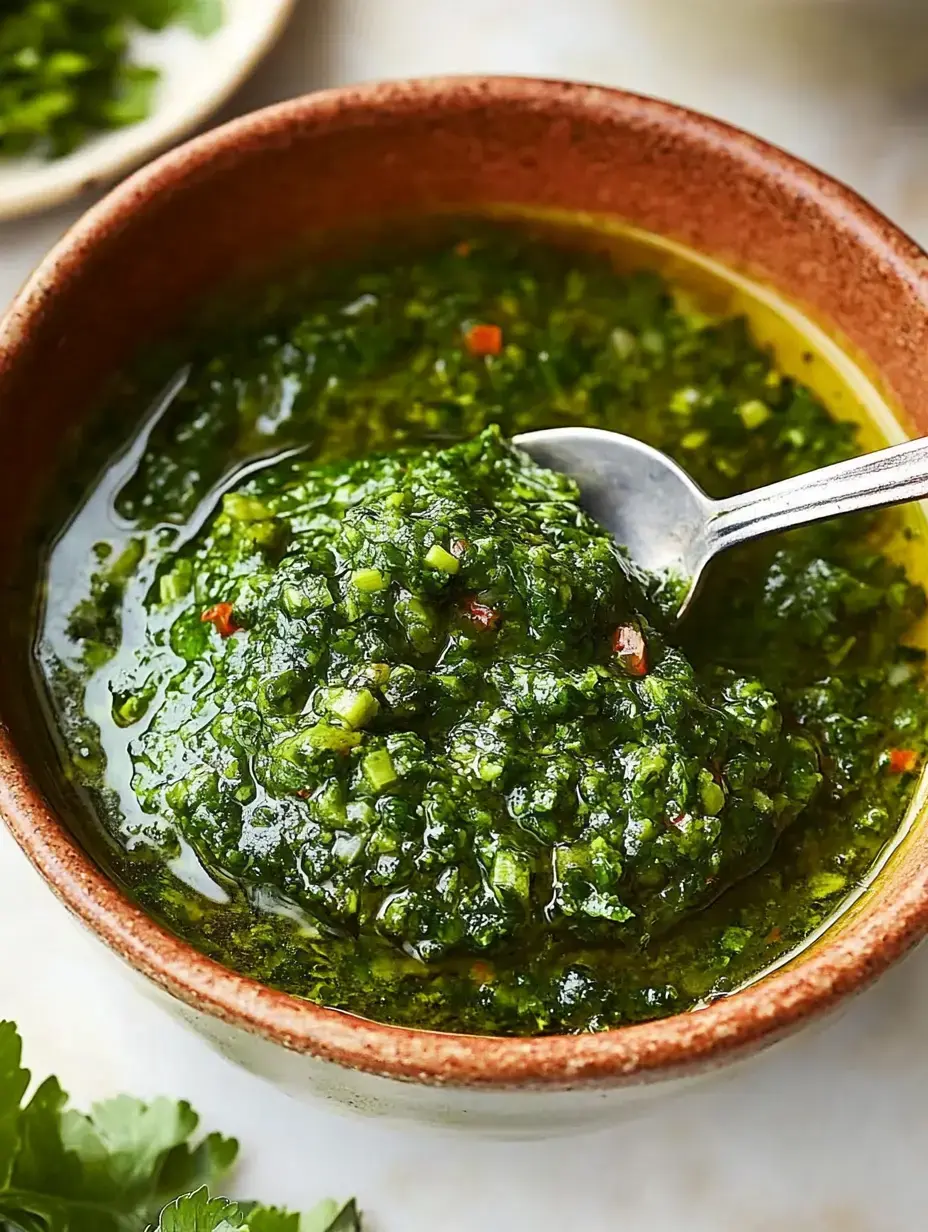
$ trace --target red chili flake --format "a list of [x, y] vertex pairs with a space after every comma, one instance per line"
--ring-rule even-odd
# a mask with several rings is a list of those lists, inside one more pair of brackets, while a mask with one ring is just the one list
[[481, 603], [473, 596], [467, 596], [461, 601], [460, 610], [475, 624], [485, 630], [493, 631], [497, 629], [501, 621], [502, 615], [498, 609]]
[[450, 548], [451, 553], [454, 557], [459, 559], [463, 556], [470, 545], [468, 540], [464, 538], [459, 538], [452, 541]]
[[912, 773], [918, 766], [918, 755], [915, 750], [894, 748], [889, 750], [889, 760], [888, 767], [890, 772], [895, 774]]
[[229, 603], [219, 603], [204, 610], [201, 615], [201, 622], [212, 623], [221, 637], [226, 638], [243, 628], [233, 620], [233, 605]]
[[641, 677], [647, 674], [648, 668], [647, 646], [643, 635], [637, 625], [629, 623], [618, 626], [613, 636], [612, 647], [613, 653], [619, 657], [621, 666], [630, 676]]
[[480, 960], [476, 960], [471, 964], [470, 973], [474, 981], [483, 984], [491, 983], [495, 978], [495, 971], [493, 967], [490, 963]]
[[299, 798], [303, 799], [307, 799], [311, 794], [308, 789], [297, 789], [294, 794]]
[[466, 240], [461, 240], [454, 247], [455, 254], [461, 257], [465, 257], [469, 256], [472, 250], [472, 244]]
[[501, 327], [491, 324], [475, 324], [469, 328], [465, 336], [465, 344], [471, 355], [478, 357], [499, 355], [502, 349], [503, 340]]
[[688, 816], [685, 812], [681, 812], [671, 818], [669, 817], [666, 819], [669, 825], [676, 827], [680, 826], [687, 820]]
[[778, 926], [774, 926], [766, 936], [765, 941], [770, 944], [778, 942], [782, 939], [782, 931]]

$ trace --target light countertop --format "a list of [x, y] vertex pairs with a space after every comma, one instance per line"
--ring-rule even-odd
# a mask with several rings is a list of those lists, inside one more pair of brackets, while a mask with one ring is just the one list
[[[0, 833], [0, 1016], [17, 1019], [25, 1036], [27, 1061], [39, 1076], [55, 1071], [80, 1104], [123, 1090], [188, 1098], [210, 1126], [240, 1136], [244, 1153], [235, 1191], [299, 1207], [326, 1195], [358, 1195], [375, 1232], [876, 1232], [912, 1232], [928, 1225], [924, 1180], [928, 1135], [928, 948], [924, 948], [848, 1008], [842, 1018], [775, 1050], [721, 1085], [655, 1106], [645, 1117], [594, 1137], [520, 1144], [439, 1135], [357, 1120], [323, 1105], [303, 1107], [233, 1067], [125, 983], [51, 897], [4, 831]], [[320, 86], [380, 77], [465, 71], [512, 72], [599, 80], [669, 97], [751, 128], [851, 183], [924, 242], [928, 242], [928, 6], [916, 0], [594, 0], [306, 0], [284, 41], [228, 113]], [[75, 206], [0, 228], [0, 304], [5, 303], [37, 260], [80, 212]]]

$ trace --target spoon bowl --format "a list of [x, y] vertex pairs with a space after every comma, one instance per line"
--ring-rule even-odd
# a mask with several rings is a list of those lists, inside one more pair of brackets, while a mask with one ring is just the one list
[[606, 430], [582, 427], [541, 430], [516, 436], [513, 442], [539, 465], [571, 475], [580, 486], [582, 503], [586, 511], [626, 549], [631, 559], [648, 573], [680, 579], [687, 584], [679, 615], [689, 606], [702, 573], [712, 554], [706, 533], [715, 504], [683, 469], [664, 453], [632, 437]]
[[527, 432], [513, 439], [537, 464], [571, 475], [580, 485], [582, 502], [589, 515], [611, 532], [636, 565], [648, 572], [678, 580], [683, 598], [676, 614], [679, 620], [691, 605], [710, 559], [729, 547], [773, 533], [837, 516], [928, 497], [928, 438], [921, 438], [848, 460], [722, 500], [711, 500], [682, 468], [667, 455], [629, 436], [585, 426]]

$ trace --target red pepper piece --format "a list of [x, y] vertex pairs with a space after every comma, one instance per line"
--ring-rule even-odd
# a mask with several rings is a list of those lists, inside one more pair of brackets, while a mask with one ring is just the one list
[[484, 630], [493, 631], [499, 627], [502, 617], [501, 612], [497, 609], [480, 602], [473, 596], [467, 596], [461, 601], [460, 610], [475, 624]]
[[917, 769], [919, 759], [916, 751], [912, 749], [904, 749], [894, 748], [889, 750], [889, 760], [888, 767], [890, 772], [895, 774], [910, 773]]
[[480, 960], [475, 960], [471, 966], [471, 977], [475, 982], [483, 984], [492, 983], [495, 978], [495, 971], [493, 967], [490, 963]]
[[470, 545], [468, 540], [464, 538], [458, 538], [451, 542], [450, 549], [451, 553], [455, 558], [460, 559], [465, 553]]
[[615, 631], [612, 644], [613, 653], [617, 656], [623, 669], [631, 676], [642, 677], [648, 673], [648, 662], [646, 640], [637, 625], [630, 623], [619, 625]]
[[213, 624], [220, 636], [226, 638], [241, 630], [242, 626], [238, 625], [233, 618], [233, 605], [229, 603], [219, 603], [208, 608], [201, 613], [201, 622]]
[[501, 327], [491, 324], [475, 324], [469, 328], [465, 336], [465, 344], [471, 355], [478, 357], [500, 355], [503, 342]]

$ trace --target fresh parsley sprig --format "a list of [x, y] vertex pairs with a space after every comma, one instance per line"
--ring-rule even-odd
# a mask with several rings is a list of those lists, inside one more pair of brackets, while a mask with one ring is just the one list
[[361, 1232], [355, 1203], [342, 1207], [330, 1202], [303, 1216], [253, 1204], [240, 1204], [209, 1196], [209, 1188], [227, 1175], [238, 1154], [238, 1143], [215, 1133], [197, 1138], [198, 1116], [187, 1103], [158, 1098], [149, 1104], [125, 1095], [96, 1104], [87, 1116], [69, 1107], [68, 1098], [55, 1077], [46, 1078], [27, 1099], [31, 1075], [22, 1065], [22, 1042], [13, 1022], [0, 1022], [0, 1232], [139, 1232], [148, 1227], [171, 1232]]
[[269, 1207], [241, 1205], [221, 1198], [211, 1199], [206, 1188], [181, 1198], [164, 1209], [156, 1232], [360, 1232], [361, 1227], [355, 1201], [340, 1207], [331, 1201], [324, 1202], [308, 1214], [298, 1215]]

